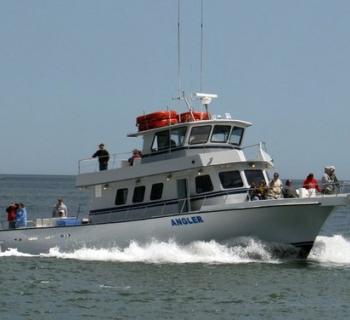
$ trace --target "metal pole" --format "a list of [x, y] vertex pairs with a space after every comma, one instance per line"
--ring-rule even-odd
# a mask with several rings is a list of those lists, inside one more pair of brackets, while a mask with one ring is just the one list
[[200, 57], [200, 92], [202, 92], [203, 84], [203, 41], [204, 43], [203, 34], [203, 0], [201, 0], [201, 40]]
[[180, 0], [178, 0], [178, 35], [177, 39], [178, 45], [178, 96], [180, 99], [181, 95], [181, 61], [180, 38]]

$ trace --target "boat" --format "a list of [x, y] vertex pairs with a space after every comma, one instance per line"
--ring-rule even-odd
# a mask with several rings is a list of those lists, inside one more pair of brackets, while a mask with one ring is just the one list
[[[21, 252], [35, 254], [48, 252], [55, 247], [62, 251], [72, 251], [83, 247], [96, 248], [127, 247], [133, 241], [140, 243], [172, 240], [184, 245], [195, 241], [215, 241], [223, 243], [242, 237], [253, 237], [263, 241], [291, 246], [297, 250], [299, 257], [307, 257], [322, 226], [330, 214], [336, 207], [348, 205], [350, 201], [350, 194], [338, 192], [330, 195], [309, 192], [303, 188], [298, 198], [284, 198], [253, 201], [248, 196], [253, 183], [257, 184], [262, 180], [269, 184], [269, 174], [275, 166], [263, 143], [245, 147], [243, 142], [251, 122], [233, 119], [229, 113], [219, 116], [208, 112], [208, 104], [215, 95], [201, 93], [196, 95], [206, 107], [205, 112], [195, 111], [191, 105], [187, 111], [179, 114], [175, 111], [164, 110], [137, 117], [137, 131], [127, 136], [142, 140], [142, 158], [134, 160], [132, 165], [125, 159], [120, 159], [119, 155], [112, 157], [108, 170], [98, 171], [96, 158], [79, 160], [79, 170], [76, 181], [76, 187], [90, 193], [91, 203], [85, 217], [51, 218], [39, 218], [29, 227], [0, 230], [0, 245], [2, 251], [14, 248]], [[248, 149], [256, 151], [256, 155], [248, 156]]]

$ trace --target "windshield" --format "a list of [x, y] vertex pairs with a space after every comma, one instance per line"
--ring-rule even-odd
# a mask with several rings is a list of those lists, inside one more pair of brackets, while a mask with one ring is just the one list
[[211, 129], [211, 126], [200, 126], [198, 127], [193, 127], [191, 131], [191, 134], [189, 140], [189, 144], [199, 144], [206, 143], [208, 140]]
[[229, 142], [232, 144], [236, 145], [240, 145], [241, 143], [244, 131], [244, 129], [240, 127], [234, 127], [231, 133]]
[[231, 126], [223, 125], [215, 125], [215, 127], [214, 127], [211, 139], [211, 142], [224, 143], [226, 143], [228, 139], [231, 128]]

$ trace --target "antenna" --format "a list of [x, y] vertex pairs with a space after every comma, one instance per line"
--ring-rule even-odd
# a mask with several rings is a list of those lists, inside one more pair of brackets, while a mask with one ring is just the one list
[[201, 102], [204, 106], [207, 113], [209, 105], [212, 101], [212, 99], [214, 99], [218, 97], [218, 95], [217, 94], [203, 93], [194, 93], [195, 97], [200, 99]]
[[178, 0], [178, 24], [177, 22], [178, 30], [177, 40], [178, 48], [178, 96], [180, 99], [181, 95], [181, 59], [180, 42], [180, 11], [181, 13], [180, 6], [180, 0]]
[[203, 0], [201, 0], [201, 40], [200, 57], [200, 92], [202, 92], [203, 82]]

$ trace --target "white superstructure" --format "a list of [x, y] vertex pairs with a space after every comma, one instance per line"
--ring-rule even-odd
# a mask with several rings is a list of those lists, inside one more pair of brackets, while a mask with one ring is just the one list
[[[293, 245], [301, 248], [300, 255], [306, 257], [322, 225], [335, 206], [345, 205], [350, 202], [350, 194], [318, 195], [312, 197], [250, 201], [248, 193], [253, 182], [257, 185], [262, 181], [269, 183], [267, 171], [273, 167], [271, 158], [264, 149], [262, 144], [256, 145], [256, 156], [248, 158], [242, 145], [246, 129], [252, 124], [245, 121], [235, 120], [228, 114], [222, 117], [211, 115], [207, 112], [194, 112], [191, 108], [190, 111], [179, 115], [174, 111], [162, 111], [138, 117], [139, 132], [129, 135], [143, 140], [142, 159], [135, 159], [132, 167], [125, 158], [117, 163], [110, 159], [109, 170], [100, 171], [92, 170], [91, 162], [96, 160], [89, 159], [80, 161], [76, 186], [91, 193], [91, 206], [89, 210], [87, 223], [68, 226], [49, 222], [25, 229], [5, 230], [0, 232], [0, 244], [3, 250], [13, 246], [24, 252], [41, 252], [57, 246], [64, 250], [70, 250], [83, 246], [103, 247], [116, 245], [125, 247], [133, 240], [143, 242], [155, 239], [162, 241], [173, 239], [181, 243], [186, 243], [197, 240], [208, 240], [225, 241], [242, 236], [254, 236], [263, 240]], [[208, 103], [208, 97], [199, 97]]]

